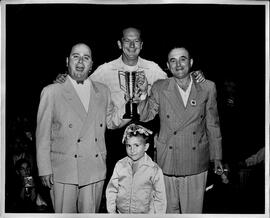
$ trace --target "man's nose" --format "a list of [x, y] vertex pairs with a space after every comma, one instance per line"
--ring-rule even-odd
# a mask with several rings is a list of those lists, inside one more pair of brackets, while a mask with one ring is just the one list
[[79, 57], [78, 63], [82, 63], [83, 61], [83, 57]]
[[135, 42], [134, 41], [130, 41], [130, 47], [134, 48], [135, 46]]
[[179, 67], [181, 66], [181, 61], [176, 61], [176, 66]]

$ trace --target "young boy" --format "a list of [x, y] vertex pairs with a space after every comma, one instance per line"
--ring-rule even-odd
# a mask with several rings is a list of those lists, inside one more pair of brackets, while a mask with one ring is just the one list
[[118, 161], [115, 166], [113, 173], [106, 190], [107, 207], [108, 213], [165, 213], [167, 204], [163, 174], [159, 166], [145, 153], [149, 147], [148, 136], [153, 132], [139, 125], [131, 124], [125, 130], [122, 141], [126, 146], [126, 151], [128, 156]]
[[48, 206], [48, 205], [43, 198], [39, 193], [38, 189], [37, 184], [35, 184], [34, 178], [32, 174], [32, 169], [30, 161], [24, 158], [22, 158], [17, 161], [15, 165], [15, 169], [17, 177], [15, 181], [16, 183], [10, 192], [11, 196], [10, 197], [10, 206], [11, 212], [28, 213], [44, 213], [51, 212], [49, 207]]

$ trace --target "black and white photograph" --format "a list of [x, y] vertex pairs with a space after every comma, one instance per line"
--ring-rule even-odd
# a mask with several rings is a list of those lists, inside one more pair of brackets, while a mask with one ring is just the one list
[[215, 215], [243, 217], [269, 217], [269, 1], [262, 1], [126, 1], [10, 1], [6, 0], [1, 3], [1, 183], [0, 217], [45, 214], [49, 217], [66, 214], [91, 216], [117, 214], [149, 214], [153, 217], [183, 217], [190, 215]]

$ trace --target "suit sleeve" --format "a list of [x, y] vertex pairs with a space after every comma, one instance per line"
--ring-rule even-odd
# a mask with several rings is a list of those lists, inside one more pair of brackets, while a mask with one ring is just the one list
[[209, 97], [206, 106], [206, 118], [207, 134], [210, 146], [210, 159], [213, 160], [221, 160], [222, 158], [222, 151], [221, 142], [222, 138], [221, 136], [219, 118], [218, 114], [216, 96], [217, 98], [216, 88], [214, 83], [209, 92]]
[[160, 68], [158, 64], [154, 63], [153, 68], [152, 70], [151, 68], [151, 76], [150, 74], [147, 78], [148, 82], [148, 94], [150, 94], [151, 88], [155, 81], [162, 79], [167, 79], [168, 77], [167, 78], [167, 73], [166, 73]]
[[158, 166], [155, 174], [153, 178], [153, 196], [152, 201], [150, 204], [150, 213], [165, 214], [166, 212], [167, 204], [165, 187], [164, 178], [162, 170], [161, 170]]
[[51, 144], [51, 126], [52, 122], [53, 106], [54, 102], [53, 101], [52, 92], [48, 88], [44, 88], [42, 91], [38, 110], [37, 118], [36, 139], [36, 144], [37, 164], [40, 177], [41, 176], [52, 174], [51, 160], [50, 156]]
[[117, 167], [117, 163], [116, 165], [113, 172], [112, 176], [107, 186], [106, 191], [106, 204], [108, 213], [116, 213], [117, 208], [116, 205], [116, 200], [118, 192], [118, 178]]
[[107, 107], [106, 118], [107, 126], [109, 129], [113, 129], [121, 127], [122, 122], [123, 120], [121, 118], [121, 114], [123, 114], [124, 106], [122, 108], [118, 108], [112, 100], [111, 97], [111, 93], [109, 89], [107, 89]]
[[138, 108], [140, 116], [140, 120], [143, 122], [147, 122], [154, 119], [154, 118], [159, 111], [159, 95], [156, 82], [154, 84], [151, 89], [150, 94], [151, 95], [144, 100], [140, 102]]

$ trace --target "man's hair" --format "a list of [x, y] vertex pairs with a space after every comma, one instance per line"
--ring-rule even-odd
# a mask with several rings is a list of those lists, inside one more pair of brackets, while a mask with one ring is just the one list
[[181, 48], [186, 50], [188, 52], [190, 60], [192, 57], [193, 59], [192, 51], [191, 47], [186, 44], [178, 44], [174, 46], [169, 50], [169, 52], [167, 54], [167, 60], [168, 58], [168, 57], [172, 50], [173, 51], [175, 49], [181, 49]]
[[31, 166], [30, 161], [24, 158], [22, 158], [18, 160], [15, 164], [15, 168], [16, 172], [18, 170], [20, 170], [20, 167], [23, 165], [21, 164], [27, 163], [31, 170]]
[[141, 29], [138, 28], [134, 26], [131, 26], [123, 28], [120, 36], [121, 41], [124, 36], [124, 34], [127, 30], [131, 29], [135, 30], [139, 33], [141, 42], [142, 40], [142, 34]]

